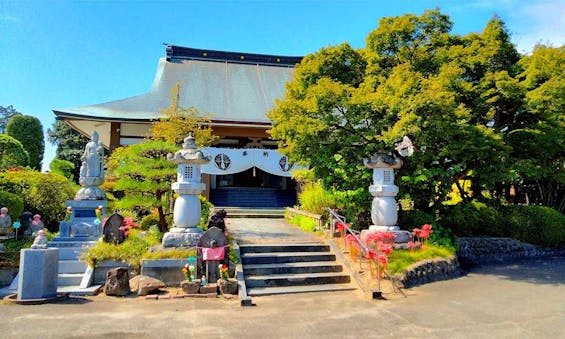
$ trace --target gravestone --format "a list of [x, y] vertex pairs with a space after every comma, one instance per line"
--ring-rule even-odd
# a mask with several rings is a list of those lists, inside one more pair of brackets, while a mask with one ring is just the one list
[[124, 232], [120, 228], [123, 224], [124, 219], [119, 213], [114, 213], [105, 221], [103, 233], [104, 235], [104, 242], [118, 245], [116, 244], [121, 244], [125, 239]]
[[20, 222], [21, 226], [20, 226], [24, 233], [23, 234], [28, 236], [32, 234], [31, 227], [31, 223], [33, 218], [33, 214], [31, 212], [27, 211], [23, 213], [22, 213], [18, 218]]
[[[229, 243], [222, 230], [217, 227], [211, 227], [202, 235], [197, 244], [197, 276], [199, 277], [205, 275], [208, 283], [214, 283], [218, 280], [219, 273], [218, 265], [222, 264], [228, 264], [229, 260]], [[209, 255], [216, 257], [217, 252], [221, 252], [221, 259], [217, 260], [206, 257]]]
[[55, 248], [49, 248], [47, 249], [22, 249], [20, 256], [20, 269], [17, 290], [17, 300], [42, 299], [57, 297], [58, 264], [59, 254], [59, 249]]

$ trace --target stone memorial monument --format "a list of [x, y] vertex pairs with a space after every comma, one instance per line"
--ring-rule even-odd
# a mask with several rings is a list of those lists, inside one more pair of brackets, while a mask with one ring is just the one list
[[364, 158], [363, 161], [365, 167], [373, 170], [373, 184], [369, 187], [369, 191], [373, 197], [371, 208], [371, 217], [373, 225], [369, 227], [369, 232], [382, 231], [396, 234], [395, 243], [407, 243], [410, 239], [410, 232], [400, 230], [396, 224], [398, 220], [397, 202], [395, 198], [398, 193], [399, 189], [394, 183], [394, 169], [399, 169], [402, 165], [402, 160], [394, 156], [387, 154], [380, 150], [370, 158]]
[[216, 283], [219, 276], [219, 270], [218, 268], [220, 264], [229, 264], [229, 243], [223, 231], [216, 227], [210, 227], [200, 238], [197, 244], [197, 276], [205, 276], [207, 283]]
[[201, 205], [198, 195], [205, 190], [205, 184], [201, 182], [201, 165], [207, 164], [211, 161], [210, 157], [205, 156], [197, 147], [194, 138], [191, 133], [184, 141], [183, 148], [175, 153], [167, 155], [168, 160], [178, 164], [177, 175], [177, 181], [172, 184], [172, 189], [179, 195], [176, 199], [174, 204], [173, 219], [174, 224], [170, 231], [165, 233], [162, 241], [163, 247], [195, 246], [203, 231], [197, 227], [200, 222], [201, 214]]
[[20, 268], [17, 289], [17, 300], [44, 299], [55, 298], [57, 294], [58, 268], [59, 249], [55, 248], [45, 248], [41, 249], [22, 249], [20, 255]]
[[81, 158], [82, 162], [80, 169], [79, 183], [81, 187], [75, 196], [74, 200], [68, 200], [66, 203], [67, 206], [68, 220], [61, 222], [60, 229], [60, 237], [54, 240], [62, 240], [65, 238], [73, 238], [76, 240], [94, 240], [98, 238], [102, 235], [102, 226], [95, 211], [100, 208], [103, 210], [107, 207], [107, 201], [105, 198], [105, 192], [97, 186], [104, 182], [104, 167], [103, 163], [104, 153], [103, 143], [98, 140], [98, 134], [95, 130], [92, 135], [92, 139], [86, 144], [85, 149]]

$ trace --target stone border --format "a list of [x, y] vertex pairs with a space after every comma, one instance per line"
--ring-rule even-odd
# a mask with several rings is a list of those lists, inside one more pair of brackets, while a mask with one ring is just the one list
[[453, 256], [449, 258], [440, 258], [425, 260], [412, 264], [403, 272], [392, 275], [393, 283], [398, 282], [403, 285], [403, 288], [408, 288], [432, 282], [452, 279], [459, 277], [463, 274], [456, 256]]
[[30, 299], [18, 300], [17, 298], [17, 294], [13, 294], [6, 296], [3, 300], [8, 302], [11, 303], [21, 305], [36, 305], [43, 304], [60, 301], [63, 300], [68, 299], [68, 294], [66, 293], [57, 293], [57, 296], [49, 298]]
[[469, 265], [489, 264], [522, 259], [527, 259], [554, 256], [565, 256], [565, 248], [549, 249], [526, 243], [511, 238], [495, 237], [462, 237], [458, 239], [460, 245], [457, 254], [462, 265]]

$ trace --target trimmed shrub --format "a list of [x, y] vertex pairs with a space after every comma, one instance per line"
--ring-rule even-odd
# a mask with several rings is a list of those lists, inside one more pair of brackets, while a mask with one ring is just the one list
[[474, 236], [479, 235], [500, 236], [504, 236], [503, 226], [501, 219], [501, 213], [495, 208], [484, 203], [475, 201], [467, 203], [444, 207], [440, 212], [440, 222], [442, 226], [452, 229], [457, 236]]
[[565, 215], [549, 207], [541, 206], [509, 206], [504, 209], [503, 216], [506, 236], [517, 239], [521, 241], [547, 247], [552, 247], [565, 246]]
[[8, 214], [13, 222], [14, 221], [17, 220], [19, 216], [23, 213], [24, 207], [23, 199], [19, 196], [5, 191], [0, 191], [0, 207], [8, 207]]
[[52, 173], [44, 173], [28, 170], [14, 171], [0, 172], [0, 189], [22, 197], [24, 205], [24, 210], [28, 211], [34, 214], [40, 214], [47, 229], [51, 231], [57, 231], [59, 226], [59, 221], [64, 219], [66, 204], [66, 200], [72, 199], [75, 193], [73, 188], [69, 181], [64, 177], [60, 175]]
[[159, 222], [159, 218], [158, 215], [152, 213], [152, 214], [147, 215], [141, 219], [140, 224], [140, 229], [143, 231], [147, 231], [152, 226], [158, 226]]
[[7, 134], [19, 140], [29, 155], [29, 166], [36, 170], [41, 170], [44, 151], [44, 139], [43, 128], [40, 120], [36, 117], [25, 115], [16, 115], [9, 120], [6, 126], [6, 134]]
[[27, 166], [29, 163], [29, 157], [28, 153], [24, 148], [20, 141], [6, 134], [0, 134], [0, 169], [6, 169], [19, 166]]

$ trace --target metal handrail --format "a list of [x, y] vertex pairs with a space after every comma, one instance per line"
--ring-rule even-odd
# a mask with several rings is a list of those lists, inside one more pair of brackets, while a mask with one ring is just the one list
[[[326, 208], [329, 212], [331, 217], [334, 218], [343, 225], [344, 229], [351, 234], [366, 254], [368, 254], [370, 250], [366, 244], [356, 235], [354, 230], [347, 226], [345, 217], [338, 214], [331, 208]], [[380, 266], [379, 261], [371, 258], [367, 258], [375, 262], [377, 269], [377, 289], [376, 293], [380, 296], [382, 294], [381, 289]], [[332, 232], [335, 231], [333, 223], [332, 226]], [[361, 259], [360, 259], [360, 269], [361, 271]], [[361, 253], [360, 254], [360, 258], [361, 258]]]

